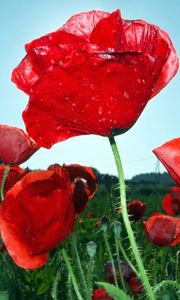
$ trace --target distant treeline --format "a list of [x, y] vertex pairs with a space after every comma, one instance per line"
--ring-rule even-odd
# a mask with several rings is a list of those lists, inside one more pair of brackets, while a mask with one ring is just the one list
[[[158, 173], [153, 172], [149, 173], [144, 173], [133, 176], [130, 180], [126, 180], [136, 183], [142, 182], [141, 183], [145, 182], [154, 183], [161, 183], [171, 185], [173, 184], [173, 181], [170, 176], [167, 172], [162, 173]], [[97, 176], [98, 180], [99, 183], [103, 183], [103, 179], [105, 175], [106, 176], [109, 174], [104, 174], [100, 173], [97, 169], [93, 168], [93, 169]], [[109, 175], [111, 178], [111, 182], [114, 184], [118, 183], [118, 179], [117, 177], [113, 175]]]

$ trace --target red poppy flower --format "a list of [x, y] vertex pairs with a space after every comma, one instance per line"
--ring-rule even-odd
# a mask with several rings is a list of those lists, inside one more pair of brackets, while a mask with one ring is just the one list
[[[27, 170], [22, 169], [18, 166], [11, 166], [7, 177], [6, 180], [4, 188], [4, 194], [17, 182], [24, 176], [27, 174]], [[1, 186], [2, 181], [6, 167], [6, 165], [1, 164], [0, 167], [0, 188]]]
[[144, 224], [145, 229], [148, 240], [152, 243], [156, 245], [163, 246], [175, 246], [180, 243], [180, 219], [164, 215], [160, 213], [154, 213]]
[[146, 207], [146, 204], [138, 200], [134, 200], [128, 203], [128, 213], [130, 217], [131, 220], [133, 221], [137, 221], [141, 219], [144, 215]]
[[131, 289], [134, 293], [142, 293], [144, 289], [142, 284], [138, 279], [134, 273], [133, 274], [128, 282]]
[[176, 74], [178, 67], [178, 61], [174, 47], [167, 33], [156, 26], [141, 20], [122, 20], [119, 9], [111, 13], [93, 10], [75, 15], [63, 26], [58, 30], [33, 41], [26, 45], [27, 55], [12, 73], [12, 79], [18, 87], [30, 95], [29, 103], [23, 115], [26, 126], [28, 132], [39, 145], [49, 148], [54, 144], [74, 136], [89, 134], [96, 134], [109, 137], [127, 131], [137, 120], [149, 100], [159, 92], [171, 79]]
[[23, 130], [16, 127], [14, 127], [6, 125], [0, 125], [0, 142], [1, 140], [0, 147], [0, 163], [16, 165], [18, 165], [22, 163], [28, 159], [31, 155], [39, 149], [39, 147]]
[[108, 292], [103, 289], [98, 289], [93, 291], [92, 300], [114, 300], [114, 298], [113, 298], [110, 296], [109, 296]]
[[180, 186], [180, 138], [175, 138], [158, 147], [153, 150], [154, 153], [163, 164], [169, 173], [178, 185]]
[[166, 194], [164, 198], [163, 199], [163, 203], [162, 205], [164, 209], [168, 214], [176, 216], [176, 215], [180, 214], [180, 187], [171, 187], [170, 192], [171, 193]]
[[2, 239], [6, 247], [8, 252], [16, 264], [21, 267], [27, 269], [35, 269], [45, 264], [48, 258], [48, 252], [64, 240], [72, 232], [74, 221], [74, 207], [72, 199], [72, 191], [70, 179], [67, 170], [61, 169], [59, 173], [52, 171], [34, 171], [29, 173], [19, 181], [8, 191], [0, 208], [0, 228]]
[[[107, 261], [104, 266], [105, 270], [106, 279], [109, 283], [114, 284], [114, 279], [112, 265], [111, 261]], [[133, 273], [132, 269], [124, 262], [121, 263], [123, 272], [123, 276], [126, 281], [129, 281]], [[116, 259], [114, 262], [116, 273], [116, 275], [118, 279], [119, 283], [121, 282], [119, 270], [118, 262]]]
[[[63, 167], [64, 168], [68, 171], [73, 188], [73, 200], [75, 208], [75, 213], [78, 214], [84, 211], [84, 210], [87, 205], [88, 200], [92, 198], [95, 194], [97, 190], [97, 178], [95, 174], [91, 168], [90, 167], [82, 166], [77, 164], [65, 165], [64, 163]], [[53, 170], [58, 172], [59, 168], [63, 168], [59, 165], [55, 164], [48, 167], [49, 170]]]

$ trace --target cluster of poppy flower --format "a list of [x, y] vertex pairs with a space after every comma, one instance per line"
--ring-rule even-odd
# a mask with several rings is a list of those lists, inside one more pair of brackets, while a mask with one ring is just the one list
[[[74, 15], [60, 29], [35, 40], [26, 45], [27, 55], [12, 73], [12, 79], [16, 85], [30, 96], [28, 105], [23, 113], [23, 117], [29, 136], [20, 129], [4, 125], [0, 125], [0, 138], [2, 142], [0, 148], [0, 179], [3, 189], [1, 196], [3, 201], [0, 208], [0, 227], [1, 237], [9, 253], [17, 265], [29, 269], [35, 269], [45, 264], [48, 258], [48, 252], [69, 236], [73, 229], [75, 215], [83, 211], [89, 199], [93, 197], [97, 189], [97, 180], [95, 174], [90, 168], [77, 165], [52, 165], [47, 170], [33, 171], [27, 169], [23, 170], [19, 166], [41, 147], [49, 148], [56, 143], [77, 135], [94, 134], [109, 137], [122, 133], [130, 129], [137, 120], [149, 100], [157, 94], [172, 78], [176, 74], [178, 67], [178, 59], [173, 45], [167, 33], [156, 26], [141, 20], [128, 20], [122, 19], [119, 10], [109, 13], [97, 10]], [[167, 213], [174, 217], [155, 212], [144, 224], [149, 241], [159, 245], [177, 245], [180, 241], [180, 221], [176, 216], [180, 211], [180, 172], [180, 139], [175, 139], [153, 151], [163, 163], [177, 184], [163, 200], [163, 206]], [[138, 220], [143, 214], [145, 208], [140, 202], [136, 201], [128, 207], [130, 215]], [[99, 289], [93, 292], [93, 299], [112, 299], [105, 291]], [[9, 173], [5, 183], [3, 177], [9, 165]]]
[[57, 164], [49, 166], [47, 170], [31, 171], [28, 169], [23, 169], [18, 166], [32, 155], [39, 147], [31, 138], [20, 129], [4, 125], [0, 125], [0, 139], [4, 142], [0, 147], [0, 158], [2, 162], [0, 166], [0, 185], [8, 164], [10, 168], [4, 187], [4, 198], [0, 208], [0, 225], [1, 237], [9, 253], [17, 265], [26, 269], [35, 269], [45, 264], [48, 258], [48, 252], [69, 236], [73, 229], [75, 218], [75, 214], [81, 213], [86, 206], [88, 199], [93, 197], [97, 189], [97, 181], [96, 176], [91, 168], [85, 167], [78, 165], [63, 165], [62, 167]]

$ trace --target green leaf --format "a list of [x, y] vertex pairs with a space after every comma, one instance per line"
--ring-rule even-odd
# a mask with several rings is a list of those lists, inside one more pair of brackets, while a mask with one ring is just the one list
[[111, 284], [104, 282], [95, 282], [100, 286], [101, 286], [107, 291], [110, 296], [114, 297], [115, 300], [132, 300], [132, 298], [126, 294], [125, 293], [124, 291], [118, 288]]
[[49, 287], [49, 281], [47, 279], [43, 279], [45, 280], [41, 282], [38, 287], [36, 294], [37, 296], [41, 295], [47, 291]]
[[162, 281], [156, 285], [156, 287], [154, 289], [154, 293], [155, 293], [160, 289], [163, 287], [168, 285], [173, 287], [176, 288], [178, 289], [176, 290], [180, 290], [180, 286], [176, 281], [170, 280], [164, 280]]
[[8, 300], [9, 298], [9, 296], [7, 292], [0, 292], [0, 300]]

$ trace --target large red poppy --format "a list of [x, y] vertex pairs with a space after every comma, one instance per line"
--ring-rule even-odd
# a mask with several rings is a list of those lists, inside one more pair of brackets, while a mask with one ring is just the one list
[[26, 126], [28, 132], [38, 144], [47, 148], [58, 142], [74, 136], [89, 134], [96, 134], [104, 136], [116, 135], [127, 131], [137, 120], [149, 100], [159, 92], [171, 79], [176, 74], [178, 67], [178, 61], [174, 47], [167, 33], [156, 26], [141, 20], [122, 20], [119, 9], [111, 13], [93, 10], [75, 15], [68, 20], [66, 24], [56, 31], [37, 39], [26, 45], [27, 55], [12, 73], [12, 79], [18, 87], [30, 95], [29, 103], [23, 115]]
[[[97, 190], [97, 178], [92, 168], [86, 166], [82, 166], [78, 164], [65, 165], [64, 163], [63, 168], [65, 169], [68, 171], [72, 185], [73, 191], [73, 200], [75, 209], [75, 213], [78, 214], [84, 211], [84, 210], [87, 205], [88, 200], [92, 198], [95, 194]], [[49, 166], [49, 170], [59, 171], [59, 168], [62, 168], [60, 165], [56, 164]]]
[[164, 209], [168, 214], [176, 216], [176, 215], [180, 214], [180, 187], [171, 187], [170, 192], [168, 194], [167, 193], [163, 199], [162, 204], [162, 205]]
[[16, 127], [5, 125], [0, 125], [0, 163], [16, 165], [18, 165], [22, 163], [28, 159], [31, 155], [39, 149], [39, 147], [23, 130]]
[[144, 224], [145, 229], [148, 240], [152, 243], [156, 245], [163, 246], [175, 246], [180, 243], [180, 219], [173, 217], [167, 216], [160, 213], [154, 213]]
[[68, 172], [61, 168], [58, 173], [53, 171], [34, 171], [29, 173], [19, 181], [8, 191], [0, 208], [0, 230], [2, 238], [8, 252], [17, 265], [26, 269], [35, 269], [45, 264], [47, 260], [49, 251], [63, 241], [70, 234], [73, 229], [74, 219], [74, 207], [72, 199], [72, 188]]
[[159, 147], [155, 148], [153, 151], [154, 153], [163, 164], [169, 173], [178, 185], [180, 186], [180, 138], [175, 138], [165, 143]]

